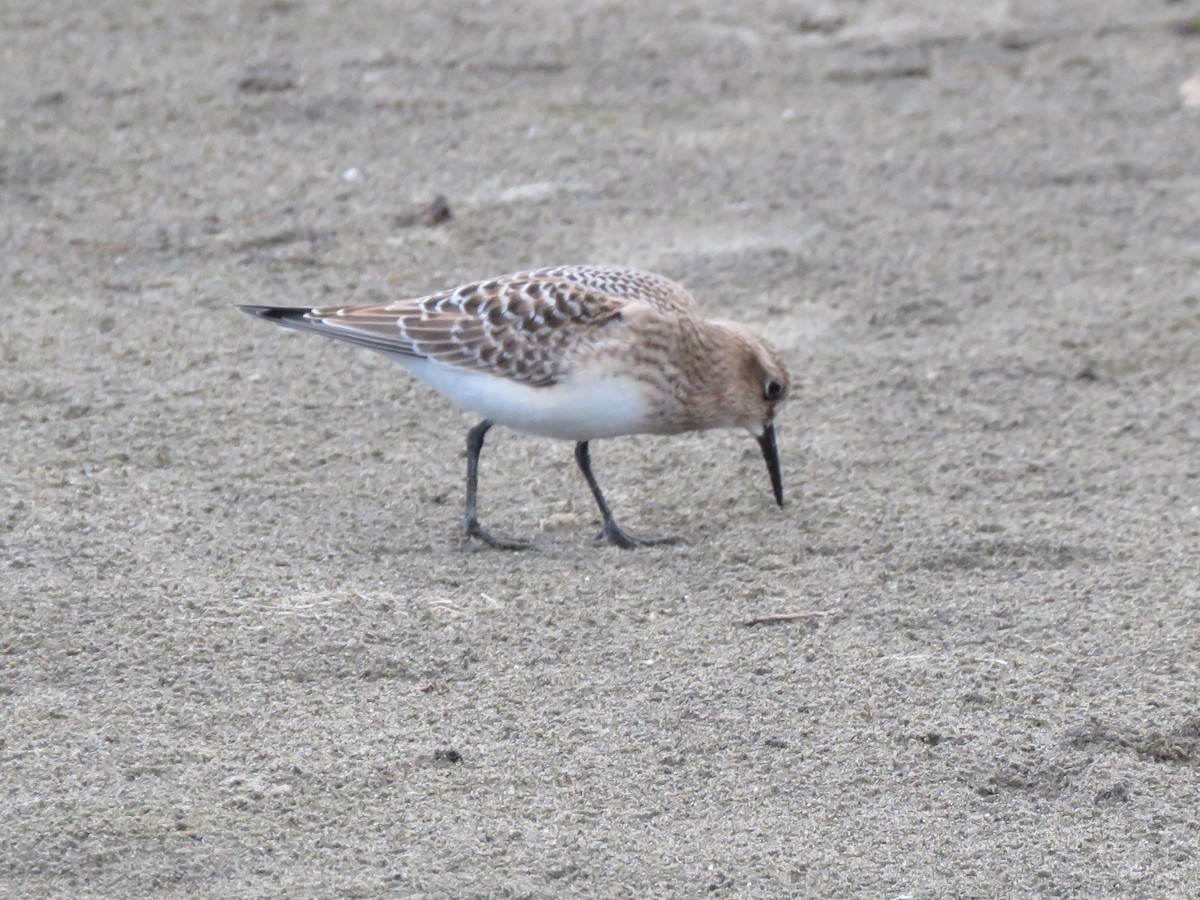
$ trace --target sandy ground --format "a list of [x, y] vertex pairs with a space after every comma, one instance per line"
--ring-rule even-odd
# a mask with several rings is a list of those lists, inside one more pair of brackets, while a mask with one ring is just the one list
[[[7, 2], [0, 13], [0, 281], [7, 324], [0, 339], [0, 896], [541, 896], [1188, 897], [1200, 881], [1200, 111], [1183, 108], [1177, 86], [1200, 67], [1195, 3], [886, 1], [669, 4], [227, 2], [200, 3]], [[374, 355], [270, 327], [231, 310], [231, 303], [312, 304], [408, 296], [505, 271], [564, 262], [612, 262], [651, 268], [686, 282], [709, 311], [766, 329], [790, 360], [797, 392], [779, 427], [789, 505], [775, 508], [754, 441], [735, 433], [613, 440], [593, 447], [597, 472], [628, 529], [684, 535], [681, 545], [629, 553], [593, 545], [597, 516], [566, 445], [494, 432], [483, 460], [483, 519], [499, 532], [534, 537], [535, 550], [518, 556], [464, 545], [458, 535], [468, 418]], [[414, 210], [442, 193], [452, 220], [414, 224]]]

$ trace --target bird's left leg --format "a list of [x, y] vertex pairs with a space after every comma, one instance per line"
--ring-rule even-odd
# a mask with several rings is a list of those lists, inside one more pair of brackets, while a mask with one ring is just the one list
[[480, 525], [477, 514], [478, 463], [485, 436], [494, 423], [485, 419], [469, 431], [467, 439], [467, 471], [466, 500], [462, 524], [465, 535], [478, 538], [490, 546], [502, 549], [515, 550], [526, 549], [530, 546], [528, 542], [493, 536]]

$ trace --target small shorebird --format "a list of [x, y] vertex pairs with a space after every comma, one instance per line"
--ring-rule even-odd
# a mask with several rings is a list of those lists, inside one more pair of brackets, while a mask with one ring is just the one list
[[310, 331], [381, 352], [462, 407], [484, 417], [468, 434], [466, 500], [462, 524], [466, 534], [503, 549], [523, 549], [528, 543], [493, 536], [479, 524], [476, 507], [479, 457], [487, 431], [496, 423], [526, 434], [576, 441], [575, 458], [604, 520], [600, 538], [623, 549], [670, 540], [633, 538], [618, 526], [592, 471], [588, 443], [595, 439], [642, 433], [668, 434], [727, 427], [742, 427], [754, 433], [765, 459], [777, 504], [784, 504], [774, 419], [789, 390], [788, 374], [777, 352], [759, 334], [737, 323], [704, 319], [689, 291], [660, 275], [617, 267], [569, 266], [512, 274], [462, 286], [415, 299], [360, 306], [309, 308], [239, 306], [243, 311], [289, 328]]

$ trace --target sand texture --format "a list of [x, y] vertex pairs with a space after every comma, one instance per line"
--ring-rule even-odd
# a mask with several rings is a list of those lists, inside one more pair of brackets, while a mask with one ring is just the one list
[[[1200, 69], [1196, 2], [862, 0], [778, 2], [164, 2], [13, 1], [0, 5], [0, 440], [0, 897], [1191, 897], [1200, 885], [1200, 111], [1183, 103], [1179, 86]], [[737, 432], [596, 441], [594, 468], [625, 528], [681, 536], [679, 545], [628, 552], [593, 544], [600, 520], [567, 444], [492, 432], [482, 462], [481, 517], [492, 530], [534, 540], [523, 555], [466, 545], [458, 534], [469, 418], [379, 356], [247, 318], [231, 305], [373, 302], [534, 266], [588, 262], [642, 266], [685, 282], [707, 311], [768, 332], [791, 366], [795, 396], [778, 423], [788, 505], [776, 508], [755, 441]]]

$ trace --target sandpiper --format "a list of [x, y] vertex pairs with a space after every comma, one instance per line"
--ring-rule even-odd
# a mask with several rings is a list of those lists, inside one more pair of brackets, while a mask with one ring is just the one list
[[704, 318], [689, 291], [663, 276], [625, 268], [581, 265], [547, 268], [479, 281], [419, 298], [379, 304], [309, 308], [239, 306], [243, 311], [285, 327], [314, 332], [383, 353], [460, 406], [483, 417], [467, 434], [466, 502], [462, 523], [465, 533], [497, 548], [524, 549], [529, 543], [493, 536], [481, 526], [477, 514], [478, 463], [485, 435], [495, 423], [526, 434], [575, 441], [575, 458], [603, 518], [602, 540], [625, 549], [670, 540], [632, 537], [619, 527], [591, 469], [589, 441], [630, 434], [669, 434], [728, 427], [743, 427], [755, 435], [767, 465], [775, 500], [782, 507], [783, 494], [774, 423], [777, 411], [789, 395], [789, 377], [777, 352], [758, 333], [738, 323]]

